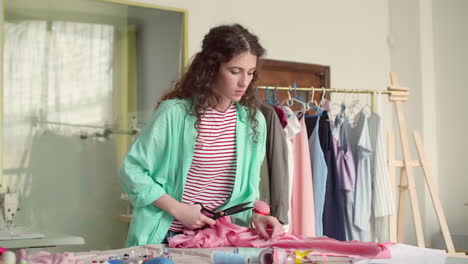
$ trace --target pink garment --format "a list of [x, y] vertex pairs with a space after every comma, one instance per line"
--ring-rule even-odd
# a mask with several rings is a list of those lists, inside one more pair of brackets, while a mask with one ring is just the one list
[[16, 251], [17, 263], [24, 261], [29, 264], [80, 264], [84, 262], [76, 260], [74, 254], [66, 252], [62, 254], [58, 253], [55, 254], [43, 251], [33, 255], [28, 256], [27, 252], [23, 249]]
[[216, 221], [216, 225], [200, 230], [185, 230], [183, 234], [177, 235], [169, 239], [169, 247], [174, 248], [205, 248], [228, 247], [253, 247], [257, 248], [272, 247], [302, 249], [312, 250], [317, 251], [316, 254], [325, 254], [331, 256], [346, 256], [356, 258], [379, 258], [377, 259], [392, 258], [387, 244], [371, 242], [348, 241], [344, 242], [325, 237], [309, 238], [305, 238], [288, 233], [285, 233], [274, 239], [266, 240], [262, 238], [256, 233], [255, 229], [240, 226], [232, 223], [230, 217], [222, 217]]
[[311, 237], [316, 235], [315, 226], [315, 215], [313, 190], [312, 173], [310, 163], [310, 156], [307, 132], [304, 117], [300, 121], [302, 130], [292, 138], [293, 150], [293, 157], [294, 165], [292, 194], [291, 205], [291, 210], [292, 218], [289, 232], [296, 235], [311, 236]]

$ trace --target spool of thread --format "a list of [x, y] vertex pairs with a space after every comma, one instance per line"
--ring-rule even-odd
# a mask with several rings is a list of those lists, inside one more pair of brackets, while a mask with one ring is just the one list
[[263, 249], [264, 248], [251, 248], [243, 247], [239, 247], [234, 249], [233, 253], [248, 257], [250, 258], [252, 264], [260, 263], [259, 262], [259, 256]]
[[211, 259], [212, 263], [217, 264], [251, 264], [251, 262], [250, 257], [244, 256], [238, 254], [226, 252], [218, 251], [216, 251], [212, 253]]
[[[273, 263], [277, 263], [273, 261], [275, 260], [274, 259], [273, 254], [274, 253], [272, 248], [264, 248], [260, 253], [258, 258], [260, 263], [270, 264]], [[282, 262], [285, 263], [287, 262]]]
[[106, 263], [111, 264], [126, 264], [126, 262], [120, 259], [110, 259], [106, 261], [108, 262]]
[[157, 257], [155, 258], [151, 258], [145, 261], [144, 264], [175, 264], [174, 261], [168, 258], [162, 257]]
[[130, 262], [133, 264], [143, 264], [144, 261], [141, 259], [134, 259], [134, 260]]
[[15, 264], [16, 262], [16, 254], [14, 252], [10, 251], [7, 251], [2, 254], [2, 260], [3, 264]]

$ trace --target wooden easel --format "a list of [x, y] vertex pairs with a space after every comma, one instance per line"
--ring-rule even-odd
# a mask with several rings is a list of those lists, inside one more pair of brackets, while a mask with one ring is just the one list
[[409, 193], [418, 246], [425, 247], [425, 243], [419, 206], [415, 185], [415, 181], [413, 171], [413, 167], [422, 167], [426, 181], [441, 229], [446, 245], [449, 256], [462, 257], [466, 257], [465, 253], [456, 253], [440, 200], [438, 192], [435, 187], [431, 172], [431, 163], [426, 159], [421, 137], [418, 131], [413, 132], [413, 136], [419, 156], [419, 160], [412, 160], [410, 156], [410, 149], [408, 140], [407, 129], [404, 117], [403, 108], [403, 103], [407, 100], [409, 93], [408, 88], [399, 85], [396, 74], [391, 72], [391, 84], [388, 88], [390, 101], [395, 103], [403, 156], [403, 160], [395, 160], [395, 139], [393, 133], [389, 133], [388, 140], [388, 164], [391, 186], [395, 186], [396, 182], [395, 178], [396, 174], [396, 168], [400, 168], [401, 178], [400, 176], [399, 194], [398, 223], [395, 215], [390, 216], [390, 241], [394, 242], [403, 243], [404, 238], [405, 210], [407, 193]]

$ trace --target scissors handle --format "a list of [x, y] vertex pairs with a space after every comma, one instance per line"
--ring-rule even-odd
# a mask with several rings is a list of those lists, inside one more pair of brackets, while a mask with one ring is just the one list
[[240, 204], [236, 205], [224, 210], [220, 211], [213, 211], [204, 207], [204, 205], [200, 203], [195, 203], [200, 205], [201, 207], [201, 212], [205, 215], [215, 220], [216, 220], [221, 217], [234, 214], [248, 210], [254, 208], [252, 207], [246, 207], [247, 205], [251, 203], [252, 202], [247, 202]]
[[217, 213], [209, 209], [205, 208], [203, 204], [199, 203], [195, 203], [198, 204], [202, 207], [201, 208], [200, 212], [204, 214], [204, 215], [213, 219], [217, 219]]

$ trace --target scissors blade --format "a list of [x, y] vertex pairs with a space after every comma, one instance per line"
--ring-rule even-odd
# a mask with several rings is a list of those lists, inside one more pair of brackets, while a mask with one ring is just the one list
[[228, 212], [225, 212], [225, 215], [231, 215], [239, 213], [253, 208], [254, 207], [244, 207], [246, 208], [241, 208], [236, 210], [232, 210]]
[[230, 215], [247, 210], [252, 208], [254, 207], [244, 207], [249, 204], [250, 204], [250, 202], [246, 202], [229, 208], [225, 210], [224, 211], [225, 215]]

